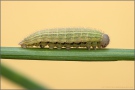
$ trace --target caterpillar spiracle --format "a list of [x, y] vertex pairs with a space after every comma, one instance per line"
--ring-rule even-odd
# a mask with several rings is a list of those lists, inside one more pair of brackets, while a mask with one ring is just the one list
[[34, 33], [27, 37], [18, 44], [21, 45], [22, 48], [32, 48], [34, 46], [42, 48], [44, 48], [48, 46], [49, 46], [49, 49], [57, 48], [58, 49], [64, 48], [68, 49], [73, 48], [80, 48], [84, 47], [88, 49], [89, 51], [92, 48], [96, 50], [96, 48], [101, 49], [99, 48], [104, 48], [109, 44], [110, 40], [108, 35], [98, 30], [87, 28], [56, 28], [52, 29], [49, 29], [38, 31]]

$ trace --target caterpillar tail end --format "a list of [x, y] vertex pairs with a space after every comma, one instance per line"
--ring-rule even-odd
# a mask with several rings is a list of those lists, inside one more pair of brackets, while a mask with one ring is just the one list
[[23, 42], [22, 40], [18, 45], [19, 45], [23, 48], [27, 48], [27, 47]]

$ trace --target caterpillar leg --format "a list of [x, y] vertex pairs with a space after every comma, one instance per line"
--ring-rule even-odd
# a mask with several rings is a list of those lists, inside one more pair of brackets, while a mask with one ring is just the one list
[[61, 49], [62, 48], [62, 44], [61, 43], [57, 43], [56, 45], [57, 49]]
[[98, 42], [97, 45], [98, 49], [101, 49], [101, 42]]
[[44, 48], [47, 44], [46, 42], [40, 42], [39, 44], [40, 48]]
[[86, 42], [81, 42], [80, 46], [83, 47], [87, 46], [86, 45]]
[[71, 43], [71, 47], [79, 48], [79, 44], [77, 43]]
[[53, 49], [55, 45], [54, 43], [50, 43], [48, 44], [49, 48], [49, 49]]
[[34, 46], [39, 47], [41, 45], [38, 43], [34, 43]]
[[27, 48], [27, 45], [23, 44], [20, 46], [23, 48]]
[[91, 46], [91, 42], [87, 42], [86, 45], [87, 49], [90, 50]]
[[92, 45], [93, 49], [96, 50], [97, 42], [93, 42]]
[[67, 50], [71, 49], [71, 44], [69, 43], [66, 44], [66, 48]]
[[44, 48], [45, 46], [44, 45], [40, 45], [40, 48]]
[[33, 48], [33, 45], [29, 45], [26, 47], [30, 48]]
[[74, 46], [74, 47], [79, 48], [80, 44], [79, 43], [75, 43]]

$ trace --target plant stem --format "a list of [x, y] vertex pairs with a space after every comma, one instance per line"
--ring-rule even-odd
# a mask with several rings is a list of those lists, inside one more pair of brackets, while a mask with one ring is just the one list
[[47, 48], [43, 49], [39, 48], [29, 48], [25, 49], [20, 47], [1, 47], [1, 58], [4, 59], [18, 59], [35, 60], [49, 60], [66, 61], [107, 61], [124, 60], [132, 60], [132, 62], [135, 58], [134, 55], [134, 49], [100, 49], [94, 50], [78, 49], [74, 49], [68, 50], [64, 49], [60, 50], [56, 49], [51, 50]]

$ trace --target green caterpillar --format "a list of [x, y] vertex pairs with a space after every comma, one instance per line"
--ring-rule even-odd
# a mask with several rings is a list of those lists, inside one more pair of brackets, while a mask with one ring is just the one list
[[90, 50], [92, 46], [93, 49], [96, 49], [98, 46], [99, 50], [100, 48], [104, 48], [108, 45], [110, 40], [108, 35], [103, 33], [103, 32], [97, 30], [86, 28], [58, 28], [56, 29], [48, 29], [39, 31], [34, 33], [27, 37], [22, 41], [18, 44], [23, 48], [30, 48], [34, 46], [38, 47], [43, 48], [47, 46], [49, 46], [49, 49], [51, 49], [55, 48], [60, 49], [65, 47], [66, 49], [70, 49], [71, 47], [74, 48], [78, 48], [85, 47], [89, 50]]

